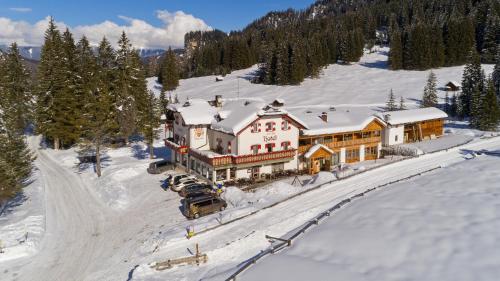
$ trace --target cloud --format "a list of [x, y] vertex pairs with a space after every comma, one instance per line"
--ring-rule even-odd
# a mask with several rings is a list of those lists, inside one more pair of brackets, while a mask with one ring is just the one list
[[15, 12], [23, 13], [27, 13], [32, 12], [32, 9], [31, 8], [21, 7], [13, 7], [8, 9]]
[[[132, 18], [125, 16], [117, 16], [126, 23], [121, 25], [109, 20], [99, 23], [91, 25], [79, 25], [71, 28], [62, 22], [57, 22], [57, 26], [61, 31], [68, 27], [77, 39], [85, 35], [93, 45], [97, 45], [104, 35], [115, 45], [118, 40], [122, 31], [126, 32], [134, 47], [139, 48], [155, 48], [182, 47], [184, 42], [184, 34], [190, 31], [201, 30], [209, 30], [213, 29], [202, 20], [182, 11], [172, 13], [165, 10], [156, 11], [157, 18], [163, 23], [160, 27], [154, 26], [144, 20]], [[0, 31], [0, 44], [8, 44], [15, 41], [20, 45], [32, 45], [37, 46], [43, 44], [43, 36], [48, 23], [49, 17], [32, 24], [24, 21], [14, 21], [8, 18], [0, 17], [0, 24], [3, 28]]]

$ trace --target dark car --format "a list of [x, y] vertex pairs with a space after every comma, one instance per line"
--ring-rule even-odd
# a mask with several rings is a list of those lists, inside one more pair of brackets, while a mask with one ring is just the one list
[[151, 162], [147, 170], [149, 174], [160, 174], [168, 170], [169, 170], [173, 169], [173, 165], [170, 161], [166, 160], [161, 160], [152, 163]]
[[183, 214], [189, 219], [196, 219], [202, 216], [222, 211], [227, 207], [227, 203], [224, 200], [217, 196], [209, 194], [195, 197], [190, 197], [183, 200]]
[[210, 185], [206, 184], [194, 183], [183, 188], [179, 191], [179, 195], [183, 197], [193, 197], [206, 194], [212, 194], [214, 191], [212, 187]]

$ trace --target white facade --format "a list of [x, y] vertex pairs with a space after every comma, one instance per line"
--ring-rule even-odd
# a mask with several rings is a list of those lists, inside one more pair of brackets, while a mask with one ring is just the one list
[[[207, 117], [194, 120], [184, 115], [195, 113], [190, 111], [189, 104], [185, 104], [180, 110], [174, 113], [175, 120], [172, 127], [173, 141], [169, 141], [172, 147], [175, 161], [190, 171], [206, 178], [212, 181], [254, 177], [275, 172], [281, 170], [296, 170], [298, 163], [296, 150], [298, 147], [299, 131], [302, 126], [284, 111], [267, 106], [252, 104], [253, 108], [247, 106], [248, 102], [241, 101], [242, 110], [245, 114], [233, 114], [225, 108], [206, 104], [209, 110], [219, 110], [211, 119]], [[198, 111], [202, 110], [202, 102], [193, 102], [196, 106]], [[239, 113], [238, 108], [233, 102], [231, 108], [235, 113]], [[234, 127], [227, 127], [230, 123]], [[192, 124], [195, 122], [203, 124]]]
[[383, 130], [382, 141], [385, 145], [392, 145], [403, 144], [404, 140], [404, 125], [397, 125], [395, 126], [388, 126]]

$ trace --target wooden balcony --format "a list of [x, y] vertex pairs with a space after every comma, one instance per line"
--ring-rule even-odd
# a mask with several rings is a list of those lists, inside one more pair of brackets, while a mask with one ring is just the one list
[[[363, 145], [371, 144], [381, 142], [381, 137], [370, 137], [372, 138], [355, 139], [353, 140], [332, 142], [322, 144], [332, 149], [336, 149], [346, 147], [356, 146]], [[306, 153], [313, 145], [314, 144], [310, 144], [308, 145], [300, 146], [298, 151], [300, 155], [301, 154]]]
[[173, 150], [176, 151], [181, 154], [187, 154], [189, 150], [187, 146], [182, 146], [168, 139], [164, 139], [165, 145], [167, 147], [168, 147]]
[[238, 155], [240, 156], [232, 155], [208, 156], [194, 150], [190, 150], [190, 154], [196, 158], [214, 167], [214, 168], [228, 166], [234, 166], [254, 163], [257, 164], [264, 162], [288, 159], [295, 157], [296, 153], [296, 149], [288, 149], [290, 150], [277, 151], [252, 155]]

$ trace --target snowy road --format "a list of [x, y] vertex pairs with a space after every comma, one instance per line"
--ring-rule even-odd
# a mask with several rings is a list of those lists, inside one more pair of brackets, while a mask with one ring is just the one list
[[38, 254], [20, 264], [16, 263], [16, 267], [9, 270], [18, 272], [17, 280], [32, 280], [36, 276], [36, 280], [77, 280], [79, 276], [85, 276], [98, 255], [106, 250], [98, 234], [101, 232], [106, 220], [111, 218], [108, 210], [93, 196], [88, 187], [77, 174], [62, 167], [43, 150], [37, 150], [39, 138], [30, 138], [30, 147], [37, 152], [36, 167], [40, 170], [45, 188], [45, 198], [46, 214], [45, 225], [46, 231], [39, 250]]

